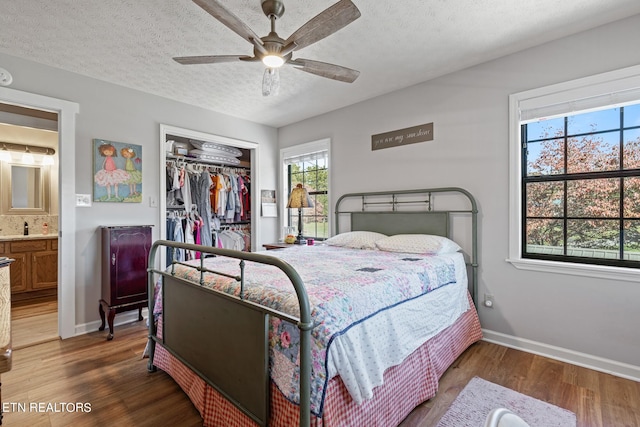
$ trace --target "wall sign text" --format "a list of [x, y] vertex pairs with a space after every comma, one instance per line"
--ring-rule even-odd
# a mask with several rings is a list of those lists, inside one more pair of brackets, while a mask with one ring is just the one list
[[372, 150], [376, 150], [422, 142], [433, 140], [433, 123], [434, 122], [408, 128], [393, 131], [375, 135], [371, 137]]

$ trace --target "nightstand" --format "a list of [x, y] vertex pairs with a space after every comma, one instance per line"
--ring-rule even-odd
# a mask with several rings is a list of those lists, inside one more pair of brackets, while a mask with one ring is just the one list
[[271, 243], [263, 244], [263, 246], [266, 250], [270, 250], [281, 249], [291, 247], [302, 246], [304, 245], [288, 244], [283, 242], [280, 242], [276, 243]]

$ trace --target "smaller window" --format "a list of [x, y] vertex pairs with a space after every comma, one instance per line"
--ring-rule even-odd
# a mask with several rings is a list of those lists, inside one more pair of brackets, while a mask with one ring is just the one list
[[[306, 188], [313, 203], [313, 208], [302, 208], [303, 233], [305, 237], [323, 240], [330, 236], [330, 229], [329, 218], [330, 212], [329, 189], [329, 155], [328, 142], [324, 144], [328, 148], [323, 148], [321, 143], [319, 150], [318, 144], [305, 145], [309, 151], [294, 155], [283, 152], [283, 161], [285, 168], [285, 184], [286, 200], [293, 189], [299, 184]], [[294, 209], [285, 209], [285, 226], [291, 226], [298, 229], [298, 212]]]

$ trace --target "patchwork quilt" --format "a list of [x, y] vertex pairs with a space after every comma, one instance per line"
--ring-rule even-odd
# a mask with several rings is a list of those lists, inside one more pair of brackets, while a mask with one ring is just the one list
[[[407, 334], [413, 329], [411, 316], [426, 318], [428, 313], [420, 312], [419, 298], [435, 290], [464, 280], [463, 307], [459, 307], [454, 317], [467, 308], [466, 293], [466, 274], [462, 253], [445, 256], [421, 255], [317, 245], [289, 248], [265, 253], [282, 259], [295, 268], [306, 286], [315, 326], [312, 332], [312, 359], [311, 410], [316, 415], [322, 415], [323, 400], [328, 380], [335, 375], [340, 375], [357, 403], [369, 397], [377, 381], [371, 379], [366, 357], [350, 357], [351, 352], [364, 351], [361, 346], [385, 347], [379, 340], [387, 340], [396, 328], [393, 319], [401, 319]], [[269, 334], [271, 379], [289, 400], [295, 403], [299, 402], [299, 334], [296, 325], [272, 317]], [[245, 261], [245, 275], [244, 298], [294, 316], [299, 316], [298, 301], [291, 282], [282, 271], [272, 266]], [[213, 273], [205, 273], [205, 287], [240, 296], [239, 282]], [[239, 275], [239, 260], [217, 256], [206, 258], [203, 263], [206, 268], [233, 275]], [[175, 275], [198, 283], [201, 275], [196, 269], [176, 264]], [[376, 356], [390, 361], [378, 360], [373, 363], [383, 371], [388, 363], [396, 363], [399, 355], [384, 354]], [[379, 333], [375, 329], [360, 327], [369, 319], [374, 319], [391, 332]], [[161, 298], [157, 293], [155, 314], [162, 313]], [[403, 315], [390, 315], [404, 308]], [[404, 353], [411, 349], [398, 349]]]

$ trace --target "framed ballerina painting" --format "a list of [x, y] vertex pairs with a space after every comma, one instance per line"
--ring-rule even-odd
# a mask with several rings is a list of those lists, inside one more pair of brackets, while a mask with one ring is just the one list
[[93, 161], [94, 167], [94, 182], [93, 201], [98, 202], [129, 202], [140, 203], [142, 199], [142, 146], [98, 139], [94, 139]]

